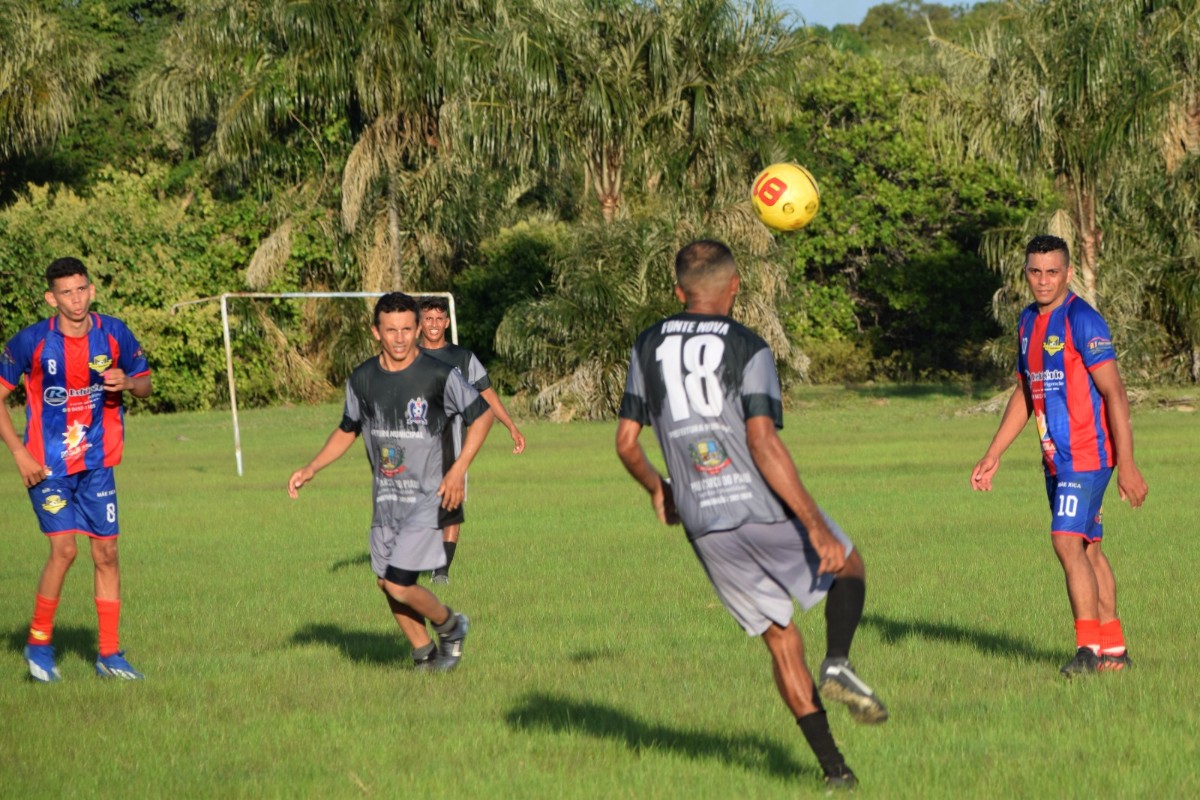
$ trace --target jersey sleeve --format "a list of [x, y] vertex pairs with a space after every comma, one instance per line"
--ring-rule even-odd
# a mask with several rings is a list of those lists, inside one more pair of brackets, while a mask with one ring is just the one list
[[444, 392], [444, 405], [447, 415], [460, 415], [467, 426], [471, 425], [491, 408], [480, 394], [476, 388], [469, 383], [460, 370], [452, 369], [447, 377]]
[[339, 425], [339, 429], [345, 432], [359, 435], [362, 430], [362, 410], [357, 393], [354, 391], [351, 380], [347, 379], [345, 387], [345, 400], [342, 419]]
[[479, 393], [491, 387], [491, 383], [490, 378], [485, 368], [475, 355], [471, 352], [468, 363], [467, 380]]
[[139, 377], [150, 374], [151, 370], [142, 347], [130, 329], [125, 324], [120, 324], [115, 327], [114, 336], [117, 340], [120, 350], [118, 365], [129, 377]]
[[1081, 312], [1073, 316], [1070, 321], [1073, 341], [1085, 367], [1090, 371], [1104, 363], [1117, 358], [1111, 339], [1109, 328], [1101, 315], [1089, 307], [1083, 307]]
[[626, 383], [618, 414], [620, 418], [631, 420], [643, 426], [647, 426], [651, 424], [646, 401], [646, 392], [644, 376], [640, 366], [637, 348], [636, 344], [632, 352]]
[[23, 375], [29, 371], [30, 365], [30, 351], [22, 331], [6, 343], [3, 351], [0, 355], [0, 383], [10, 390], [14, 390], [20, 382]]
[[771, 417], [776, 428], [783, 428], [783, 421], [781, 387], [771, 351], [768, 347], [761, 347], [750, 359], [744, 368], [741, 382], [742, 390], [741, 400], [745, 419], [762, 416]]

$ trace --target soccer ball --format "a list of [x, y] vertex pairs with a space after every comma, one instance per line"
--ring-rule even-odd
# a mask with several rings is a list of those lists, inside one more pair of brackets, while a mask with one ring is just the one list
[[776, 163], [766, 168], [755, 178], [751, 193], [751, 201], [756, 214], [765, 225], [779, 231], [795, 231], [807, 225], [817, 213], [819, 206], [819, 188], [811, 173], [805, 168], [793, 163]]

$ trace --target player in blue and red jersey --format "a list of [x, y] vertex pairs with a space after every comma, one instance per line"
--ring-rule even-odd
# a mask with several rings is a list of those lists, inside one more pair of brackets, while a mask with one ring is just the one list
[[[151, 393], [150, 369], [138, 341], [121, 320], [90, 311], [96, 293], [84, 265], [76, 258], [55, 260], [46, 270], [46, 301], [57, 314], [17, 333], [5, 346], [0, 363], [0, 437], [11, 451], [43, 531], [50, 543], [50, 554], [40, 578], [25, 656], [33, 679], [45, 682], [60, 680], [51, 642], [55, 615], [65, 577], [77, 554], [75, 535], [90, 536], [95, 573], [95, 600], [99, 621], [99, 654], [96, 664], [97, 676], [139, 680], [143, 676], [129, 665], [119, 647], [120, 586], [117, 548], [118, 514], [113, 469], [121, 461], [124, 441], [122, 392], [145, 398]], [[24, 377], [27, 423], [23, 440], [19, 437], [3, 403]]]
[[1120, 497], [1137, 509], [1149, 491], [1134, 459], [1128, 397], [1118, 370], [1108, 327], [1099, 313], [1067, 288], [1072, 277], [1068, 246], [1061, 238], [1042, 235], [1031, 240], [1026, 249], [1025, 275], [1036, 301], [1022, 312], [1019, 322], [1018, 385], [1007, 406], [995, 438], [972, 472], [972, 488], [989, 492], [1002, 455], [1033, 415], [1037, 423], [1052, 517], [1052, 544], [1063, 568], [1075, 623], [1077, 655], [1061, 669], [1066, 677], [1103, 670], [1120, 670], [1131, 665], [1116, 607], [1115, 578], [1102, 548], [1102, 500], [1115, 466]]

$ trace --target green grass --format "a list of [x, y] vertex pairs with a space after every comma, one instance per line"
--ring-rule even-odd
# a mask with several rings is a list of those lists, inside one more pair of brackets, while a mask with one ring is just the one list
[[[0, 795], [12, 797], [496, 797], [773, 798], [821, 795], [817, 766], [772, 686], [765, 647], [745, 636], [719, 607], [680, 530], [656, 526], [643, 493], [625, 475], [612, 450], [613, 425], [529, 423], [527, 454], [515, 458], [498, 428], [473, 469], [467, 522], [446, 600], [473, 618], [466, 659], [454, 675], [418, 675], [407, 669], [409, 653], [373, 583], [365, 552], [371, 488], [361, 448], [319, 475], [294, 503], [284, 493], [286, 477], [318, 449], [340, 413], [330, 406], [242, 413], [246, 476], [236, 477], [229, 419], [223, 413], [130, 417], [126, 462], [118, 471], [122, 514], [123, 647], [149, 678], [140, 685], [103, 683], [91, 677], [96, 620], [86, 546], [67, 581], [55, 632], [64, 682], [50, 687], [27, 682], [20, 653], [46, 548], [11, 465], [0, 486], [9, 521], [0, 540], [0, 719]], [[974, 401], [937, 391], [805, 390], [789, 410], [784, 435], [813, 494], [856, 540], [869, 566], [868, 609], [853, 648], [856, 663], [889, 704], [893, 719], [879, 728], [856, 727], [841, 707], [829, 709], [835, 735], [862, 780], [861, 797], [1180, 797], [1200, 795], [1195, 614], [1192, 587], [1200, 567], [1200, 518], [1191, 488], [1200, 470], [1200, 417], [1149, 406], [1134, 412], [1138, 452], [1152, 494], [1136, 513], [1110, 495], [1105, 524], [1135, 670], [1068, 683], [1056, 671], [1072, 650], [1073, 634], [1061, 574], [1047, 541], [1047, 509], [1031, 431], [1012, 447], [990, 495], [970, 493], [967, 474], [994, 432], [996, 416], [956, 414]], [[815, 662], [824, 643], [820, 611], [799, 617]]]

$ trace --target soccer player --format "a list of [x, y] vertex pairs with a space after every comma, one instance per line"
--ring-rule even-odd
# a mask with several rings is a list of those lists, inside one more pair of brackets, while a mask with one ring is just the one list
[[[67, 572], [77, 556], [76, 535], [88, 536], [94, 568], [94, 593], [99, 625], [99, 654], [94, 667], [99, 677], [136, 680], [144, 677], [128, 663], [119, 647], [120, 585], [117, 540], [119, 531], [117, 498], [113, 470], [123, 457], [123, 391], [144, 398], [151, 394], [151, 373], [140, 344], [121, 320], [90, 311], [96, 293], [84, 263], [72, 257], [53, 261], [45, 271], [48, 289], [44, 296], [56, 315], [21, 330], [8, 342], [0, 360], [0, 437], [11, 451], [41, 528], [50, 543], [50, 554], [39, 579], [33, 617], [24, 653], [32, 679], [41, 682], [60, 681], [52, 640], [55, 616]], [[25, 377], [27, 423], [23, 440], [19, 437], [3, 402]]]
[[[488, 374], [472, 351], [447, 341], [446, 334], [449, 323], [449, 304], [443, 297], [429, 296], [420, 301], [421, 348], [423, 352], [460, 370], [486, 401], [498, 420], [508, 429], [514, 443], [513, 454], [521, 454], [525, 447], [525, 439], [509, 415], [491, 384]], [[462, 524], [465, 520], [464, 503], [454, 510], [443, 512], [439, 521], [443, 534], [443, 544], [447, 564], [433, 572], [432, 583], [449, 584], [449, 570], [454, 558]], [[455, 457], [461, 446], [461, 426], [455, 421]]]
[[1102, 501], [1115, 464], [1120, 497], [1135, 508], [1141, 506], [1149, 490], [1135, 462], [1128, 398], [1117, 367], [1108, 327], [1099, 313], [1068, 289], [1072, 271], [1067, 243], [1056, 236], [1040, 235], [1026, 245], [1025, 275], [1035, 301], [1022, 312], [1018, 324], [1018, 384], [1006, 407], [999, 428], [985, 454], [971, 472], [972, 489], [989, 492], [1002, 455], [1033, 415], [1037, 423], [1051, 514], [1051, 541], [1065, 574], [1067, 591], [1075, 622], [1076, 654], [1060, 671], [1068, 677], [1104, 670], [1118, 671], [1131, 665], [1116, 607], [1115, 579], [1109, 562], [1102, 550]]
[[[438, 521], [439, 509], [452, 510], [462, 504], [466, 470], [487, 437], [494, 415], [484, 400], [456, 369], [424, 354], [417, 348], [418, 306], [411, 296], [393, 291], [376, 302], [372, 334], [380, 344], [380, 353], [359, 365], [347, 380], [343, 418], [317, 455], [289, 478], [287, 489], [293, 500], [317, 472], [340, 458], [361, 433], [373, 474], [374, 513], [369, 538], [371, 565], [393, 615], [410, 644], [416, 669], [448, 671], [459, 665], [469, 620], [440, 602], [434, 594], [416, 583], [420, 573], [442, 566], [446, 562]], [[448, 468], [443, 459], [451, 446], [451, 416], [460, 415], [468, 426], [460, 455]], [[439, 641], [436, 648], [427, 631], [426, 620], [431, 623]]]
[[[806, 610], [826, 597], [827, 655], [820, 669], [821, 693], [849, 705], [852, 715], [861, 722], [884, 722], [888, 713], [873, 691], [855, 674], [848, 660], [850, 645], [862, 613], [865, 596], [865, 567], [849, 539], [819, 508], [802, 483], [788, 451], [775, 430], [782, 426], [781, 389], [770, 348], [759, 336], [729, 317], [740, 285], [734, 258], [724, 243], [704, 240], [689, 244], [676, 255], [676, 295], [686, 310], [643, 331], [634, 344], [616, 438], [617, 453], [627, 470], [647, 490], [659, 520], [670, 525], [680, 521], [721, 602], [749, 636], [762, 636], [771, 656], [776, 686], [818, 759], [830, 788], [852, 788], [858, 783], [833, 740], [823, 705], [805, 661], [802, 637], [792, 621], [794, 597]], [[663, 478], [650, 463], [638, 440], [644, 425], [653, 425], [671, 478]]]

